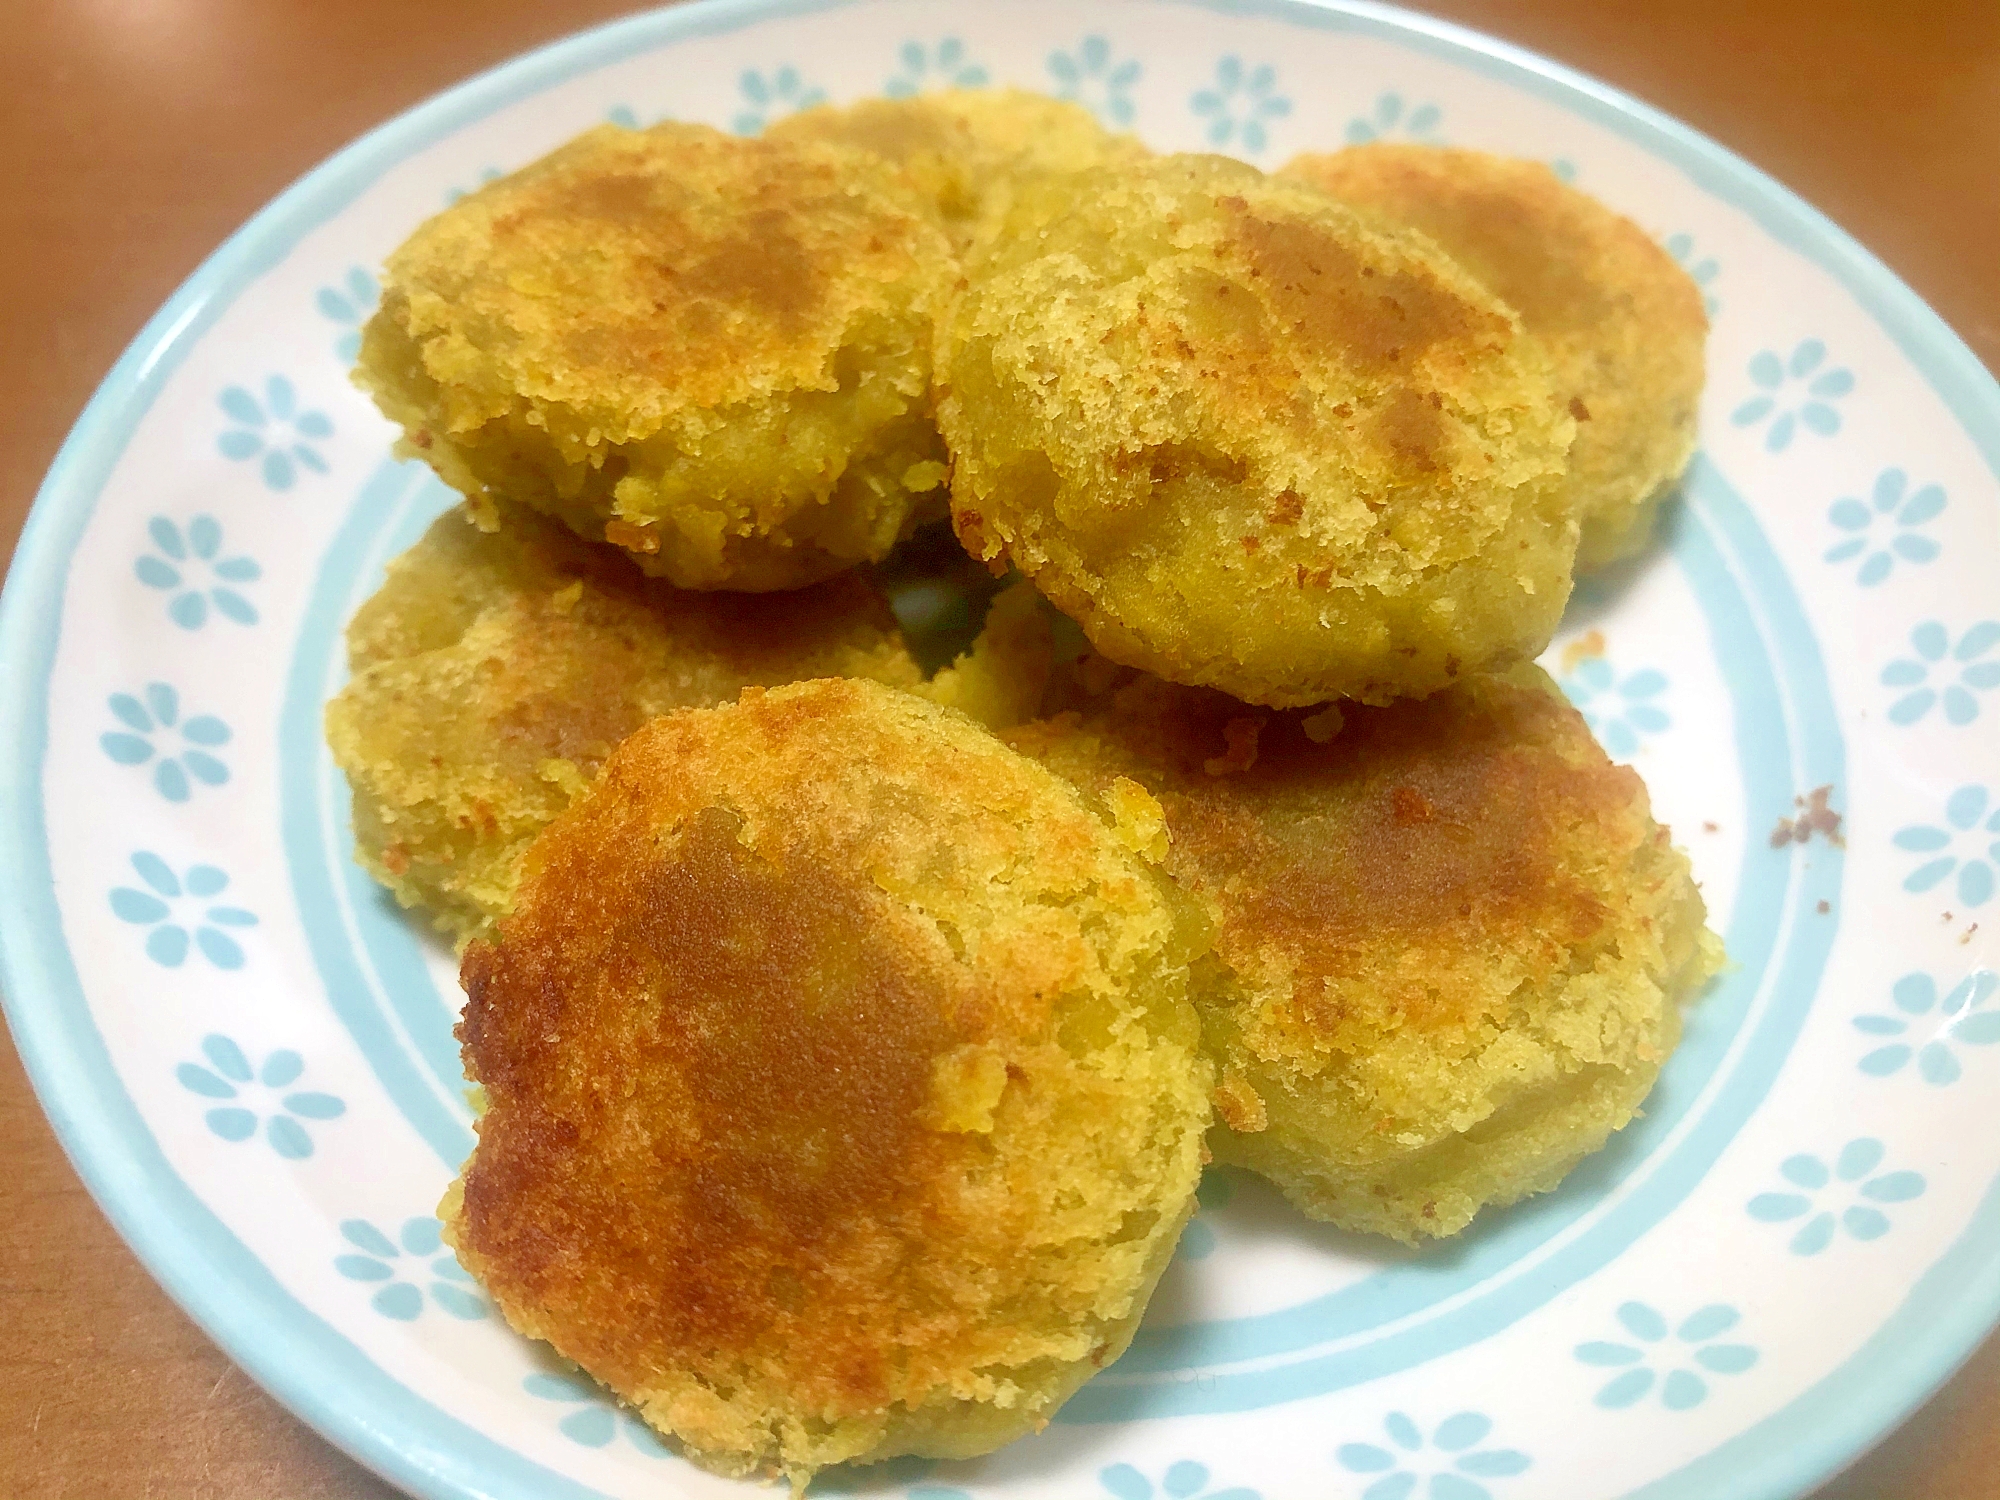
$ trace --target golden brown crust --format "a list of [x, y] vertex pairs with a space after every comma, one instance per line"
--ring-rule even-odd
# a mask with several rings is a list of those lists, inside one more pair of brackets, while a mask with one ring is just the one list
[[466, 955], [466, 1066], [490, 1101], [448, 1225], [453, 1244], [517, 1328], [550, 1341], [715, 1468], [803, 1473], [847, 1458], [977, 1453], [1042, 1422], [1066, 1394], [1124, 1345], [1185, 1217], [1198, 1170], [1209, 1083], [1185, 994], [1188, 937], [1163, 891], [1065, 784], [950, 712], [868, 683], [821, 680], [653, 721], [621, 745], [594, 788], [534, 844], [516, 912]]
[[954, 453], [952, 507], [962, 541], [981, 558], [1010, 558], [1113, 659], [1260, 703], [1298, 705], [1346, 695], [1374, 702], [1436, 690], [1462, 673], [1541, 649], [1566, 599], [1575, 530], [1559, 483], [1574, 421], [1553, 397], [1543, 357], [1506, 308], [1420, 237], [1373, 227], [1317, 191], [1220, 158], [1180, 156], [1108, 168], [1023, 190], [968, 262], [971, 276], [939, 336], [939, 420]]
[[[592, 819], [542, 849], [534, 905], [501, 946], [475, 945], [465, 958], [467, 1056], [492, 1103], [464, 1192], [468, 1245], [499, 1290], [546, 1310], [616, 1319], [614, 1335], [571, 1344], [615, 1388], [643, 1389], [661, 1352], [736, 1350], [800, 1336], [798, 1309], [837, 1303], [845, 1316], [812, 1320], [810, 1359], [798, 1363], [789, 1394], [804, 1409], [883, 1406], [892, 1398], [886, 1344], [899, 1317], [893, 1280], [845, 1285], [897, 1241], [925, 1237], [925, 1192], [966, 1154], [925, 1124], [935, 1059], [993, 1034], [992, 1005], [935, 931], [741, 843], [742, 821], [721, 807], [704, 808], [669, 833], [648, 816]], [[584, 1277], [603, 1283], [614, 1305], [596, 1308]], [[629, 1300], [633, 1317], [617, 1320], [615, 1302]]]
[[[1221, 970], [1196, 989], [1208, 1047], [1226, 1083], [1216, 1155], [1267, 1171], [1311, 1214], [1404, 1237], [1455, 1231], [1483, 1204], [1545, 1187], [1630, 1115], [1677, 1036], [1676, 1000], [1701, 976], [1701, 906], [1681, 857], [1650, 818], [1644, 787], [1631, 769], [1611, 764], [1539, 668], [1527, 667], [1384, 708], [1349, 707], [1324, 743], [1307, 732], [1308, 715], [1254, 712], [1228, 698], [1139, 679], [1089, 710], [1013, 731], [1004, 738], [1101, 797], [1115, 776], [1136, 778], [1158, 795], [1172, 840], [1165, 867], [1210, 913]], [[1467, 1133], [1503, 1115], [1513, 1123], [1503, 1139], [1466, 1151]], [[1532, 1114], [1544, 1105], [1563, 1113], [1560, 1129], [1537, 1133]]]
[[1707, 322], [1700, 291], [1684, 270], [1636, 224], [1561, 181], [1542, 163], [1432, 146], [1374, 143], [1326, 155], [1300, 155], [1282, 171], [1373, 215], [1423, 231], [1516, 312], [1549, 353], [1557, 389], [1578, 416], [1578, 433], [1569, 455], [1570, 481], [1582, 519], [1579, 569], [1601, 567], [1640, 550], [1648, 540], [1658, 499], [1685, 467], [1695, 439]]
[[591, 779], [619, 741], [655, 714], [731, 700], [745, 685], [774, 685], [809, 677], [855, 674], [914, 689], [920, 678], [883, 599], [863, 576], [853, 572], [783, 596], [688, 592], [642, 575], [615, 550], [585, 544], [561, 526], [519, 507], [500, 505], [498, 532], [480, 532], [460, 511], [441, 516], [417, 545], [391, 565], [386, 584], [359, 609], [347, 633], [353, 677], [326, 709], [328, 742], [353, 787], [357, 855], [377, 878], [462, 940], [483, 929], [510, 905], [520, 856], [536, 833]]
[[868, 99], [846, 106], [822, 105], [784, 118], [766, 131], [766, 139], [826, 142], [868, 152], [896, 165], [956, 241], [963, 245], [977, 233], [982, 219], [1025, 178], [1078, 171], [1108, 162], [1141, 160], [1148, 152], [1131, 136], [1112, 136], [1080, 105], [1016, 89], [969, 89], [927, 94], [905, 99]]
[[739, 140], [699, 126], [668, 123], [640, 133], [603, 125], [431, 219], [389, 259], [381, 308], [366, 329], [358, 378], [406, 432], [410, 449], [468, 495], [509, 497], [556, 514], [585, 535], [624, 547], [646, 569], [686, 586], [761, 590], [797, 586], [887, 551], [943, 477], [928, 408], [930, 325], [953, 272], [947, 244], [885, 165], [863, 154], [814, 143]]

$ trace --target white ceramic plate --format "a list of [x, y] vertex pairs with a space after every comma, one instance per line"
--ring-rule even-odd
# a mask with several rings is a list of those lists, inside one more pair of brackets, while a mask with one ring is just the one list
[[[1734, 965], [1701, 1002], [1644, 1118], [1555, 1192], [1417, 1255], [1310, 1226], [1252, 1181], [1217, 1174], [1138, 1341], [1041, 1435], [976, 1463], [893, 1466], [826, 1484], [897, 1495], [1405, 1500], [1745, 1500], [1806, 1490], [1904, 1415], [1972, 1346], [2000, 1310], [2000, 945], [2000, 602], [2000, 391], [1929, 310], [1826, 221], [1736, 159], [1638, 104], [1514, 50], [1409, 14], [1355, 4], [1106, 0], [715, 0], [627, 21], [546, 49], [463, 86], [353, 145], [262, 212], [167, 305], [109, 377], [58, 460], [23, 538], [0, 618], [0, 890], [8, 1015], [46, 1106], [91, 1188], [158, 1278], [261, 1382], [365, 1463], [424, 1496], [732, 1496], [507, 1331], [439, 1245], [431, 1208], [472, 1141], [455, 1046], [452, 967], [350, 863], [345, 790], [320, 744], [320, 705], [339, 684], [341, 624], [447, 497], [426, 472], [388, 461], [389, 428], [344, 379], [384, 253], [453, 195], [603, 119], [692, 118], [747, 132], [806, 102], [992, 80], [1067, 94], [1163, 148], [1220, 148], [1274, 166], [1297, 150], [1380, 136], [1466, 144], [1541, 158], [1655, 232], [1705, 286], [1714, 320], [1701, 452], [1667, 539], [1639, 568], [1584, 588], [1550, 660], [1613, 754], [1637, 764], [1695, 863]], [[1843, 817], [1844, 843], [1771, 844], [1772, 827], [1818, 786]]]

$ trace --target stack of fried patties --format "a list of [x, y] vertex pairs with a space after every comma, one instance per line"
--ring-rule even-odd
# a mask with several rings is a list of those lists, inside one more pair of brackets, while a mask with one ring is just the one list
[[[1310, 1217], [1409, 1242], [1462, 1230], [1479, 1209], [1547, 1189], [1637, 1112], [1717, 954], [1697, 891], [1633, 770], [1613, 765], [1538, 667], [1577, 567], [1639, 551], [1692, 445], [1706, 323], [1696, 289], [1640, 230], [1534, 165], [1430, 147], [1371, 146], [1299, 160], [1273, 177], [1217, 156], [1155, 156], [1068, 106], [1022, 94], [972, 92], [807, 112], [750, 141], [691, 125], [597, 129], [430, 220], [391, 259], [359, 378], [465, 503], [402, 559], [350, 629], [353, 678], [327, 714], [367, 868], [463, 943], [465, 1067], [480, 1089], [479, 1147], [441, 1209], [451, 1243], [517, 1329], [546, 1340], [711, 1469], [805, 1477], [833, 1462], [977, 1455], [1034, 1428], [1130, 1340], [1212, 1158], [1261, 1172]], [[886, 586], [910, 622], [984, 609], [984, 629], [941, 668], [938, 632], [900, 628]]]

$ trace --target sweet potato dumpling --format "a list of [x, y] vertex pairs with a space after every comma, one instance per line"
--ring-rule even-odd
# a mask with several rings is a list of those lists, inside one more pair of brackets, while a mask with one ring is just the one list
[[934, 314], [956, 271], [946, 237], [889, 165], [868, 154], [819, 143], [735, 139], [702, 126], [667, 123], [640, 132], [600, 125], [530, 166], [478, 190], [423, 225], [388, 259], [381, 307], [366, 327], [357, 378], [405, 433], [404, 448], [477, 503], [496, 496], [542, 509], [682, 587], [760, 591], [802, 586], [884, 553], [919, 519], [942, 512], [943, 456], [929, 410]]
[[685, 591], [642, 575], [618, 552], [584, 543], [553, 520], [499, 502], [500, 530], [482, 533], [459, 509], [440, 517], [421, 541], [390, 565], [387, 581], [358, 611], [347, 632], [352, 678], [325, 710], [328, 741], [351, 786], [357, 857], [372, 875], [461, 941], [483, 930], [510, 907], [523, 853], [536, 834], [592, 779], [618, 742], [656, 714], [731, 701], [744, 687], [839, 675], [863, 676], [914, 689], [920, 677], [881, 595], [858, 571], [780, 596]]
[[1210, 1105], [1186, 970], [1199, 925], [1133, 849], [1134, 829], [1099, 820], [1074, 788], [953, 712], [870, 682], [828, 680], [747, 693], [734, 705], [658, 718], [622, 744], [592, 788], [531, 847], [515, 911], [465, 955], [465, 1067], [487, 1098], [474, 1155], [439, 1211], [451, 1243], [516, 1329], [551, 1343], [711, 1469], [804, 1478], [823, 1465], [909, 1454], [965, 1458], [1038, 1428], [1080, 1383], [1123, 1351], [1191, 1208]]
[[1170, 156], [1024, 182], [967, 258], [967, 279], [940, 331], [938, 420], [954, 455], [951, 507], [961, 540], [982, 561], [1009, 559], [1111, 659], [1266, 705], [1297, 706], [1339, 697], [1375, 702], [1433, 692], [1469, 672], [1535, 654], [1545, 646], [1568, 595], [1577, 528], [1562, 476], [1575, 422], [1551, 389], [1546, 358], [1507, 308], [1421, 236], [1374, 226], [1317, 190], [1220, 157]]
[[1135, 781], [1159, 799], [1166, 870], [1206, 909], [1214, 928], [1214, 955], [1196, 970], [1206, 1052], [1219, 1068], [1214, 1155], [1265, 1174], [1311, 1217], [1408, 1241], [1457, 1232], [1482, 1208], [1548, 1189], [1634, 1115], [1679, 1036], [1680, 1012], [1718, 957], [1686, 859], [1654, 821], [1638, 774], [1611, 763], [1541, 669], [1525, 664], [1412, 702], [1307, 713], [1264, 713], [1216, 695], [1142, 679], [1112, 691], [1091, 707], [1014, 731], [1005, 738], [1109, 804]]

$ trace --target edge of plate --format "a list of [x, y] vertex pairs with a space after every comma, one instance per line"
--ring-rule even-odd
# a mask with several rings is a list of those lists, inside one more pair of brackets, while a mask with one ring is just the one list
[[[105, 1215], [165, 1289], [250, 1375], [330, 1440], [395, 1483], [445, 1497], [595, 1495], [508, 1451], [401, 1386], [283, 1289], [171, 1169], [112, 1068], [72, 967], [54, 894], [40, 799], [47, 685], [72, 549], [130, 432], [193, 343], [237, 292], [355, 198], [386, 168], [447, 133], [555, 81], [637, 50], [776, 17], [839, 8], [855, 0], [700, 0], [625, 17], [532, 50], [432, 97], [344, 146], [261, 209], [201, 264], [138, 334], [96, 390], [57, 455], [29, 511], [0, 600], [0, 721], [15, 726], [17, 753], [0, 759], [0, 1001], [25, 1067], [63, 1148]], [[1266, 16], [1312, 27], [1373, 29], [1495, 73], [1654, 147], [1705, 189], [1750, 214], [1768, 234], [1833, 274], [1916, 366], [2000, 478], [2000, 385], [1931, 307], [1858, 242], [1774, 178], [1653, 106], [1530, 51], [1448, 22], [1365, 0], [1162, 0], [1227, 14]], [[1629, 1498], [1651, 1500], [1699, 1494], [1717, 1500], [1778, 1500], [1814, 1487], [1856, 1459], [1946, 1381], [2000, 1318], [2000, 1179], [1995, 1179], [1965, 1230], [1859, 1352], [1779, 1412]], [[325, 1360], [375, 1391], [362, 1403], [324, 1397]], [[264, 1307], [285, 1313], [309, 1345], [304, 1357], [270, 1337]], [[216, 1281], [216, 1247], [236, 1265], [237, 1283]]]

